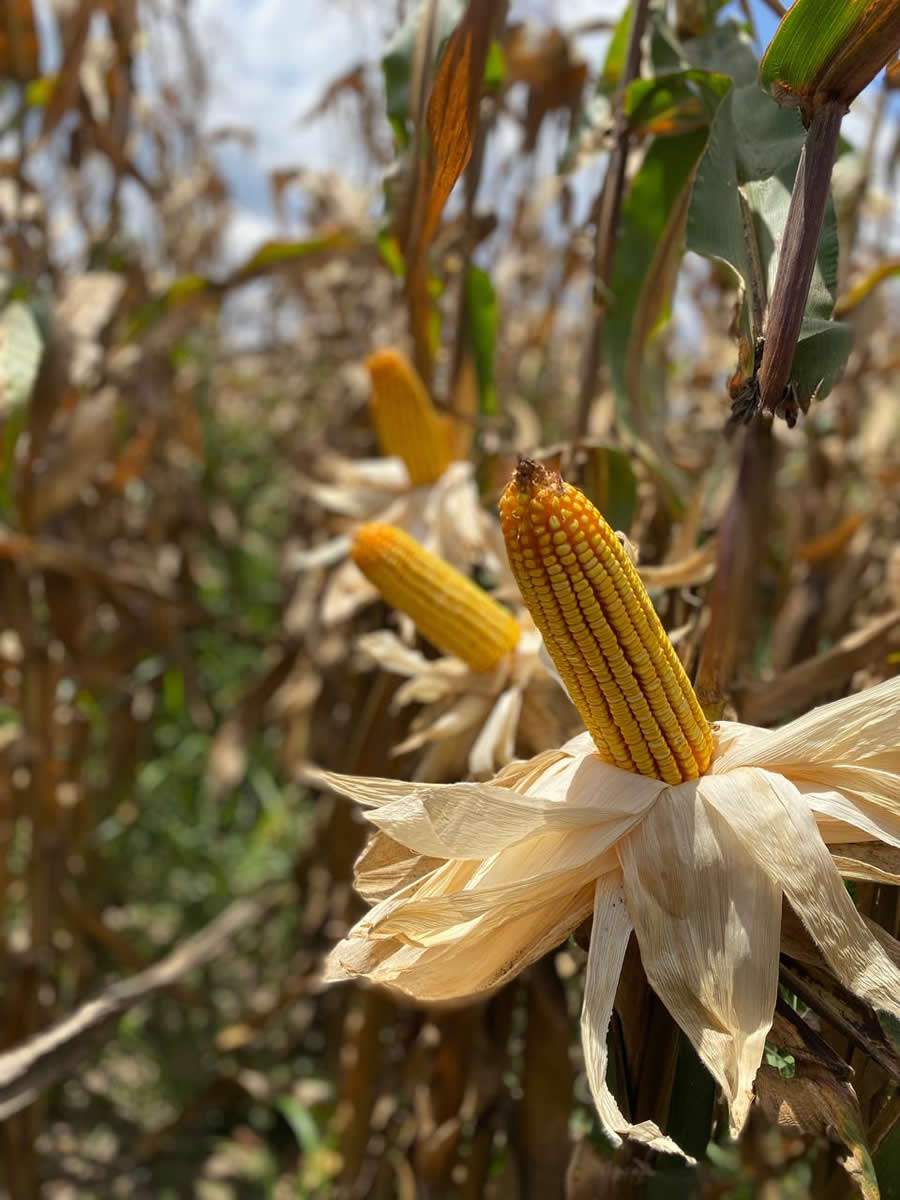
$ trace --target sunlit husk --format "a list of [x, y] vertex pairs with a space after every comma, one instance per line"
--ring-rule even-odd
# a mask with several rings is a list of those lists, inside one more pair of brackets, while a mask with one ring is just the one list
[[362, 636], [356, 641], [363, 661], [406, 679], [392, 700], [396, 708], [413, 703], [422, 706], [413, 718], [408, 735], [391, 749], [394, 756], [426, 750], [414, 769], [415, 779], [438, 781], [466, 777], [486, 780], [510, 762], [520, 741], [526, 748], [534, 744], [528, 735], [538, 729], [538, 744], [544, 744], [547, 727], [566, 728], [574, 714], [566, 698], [549, 677], [540, 654], [540, 637], [525, 618], [516, 646], [490, 671], [476, 670], [452, 656], [429, 660], [388, 630]]
[[650, 813], [619, 846], [627, 908], [635, 927], [647, 978], [719, 1084], [730, 1106], [733, 1133], [742, 1127], [752, 1099], [752, 1087], [774, 1011], [777, 987], [781, 891], [778, 883], [752, 865], [739, 838], [704, 799], [700, 786], [683, 784], [662, 795]]
[[865, 844], [891, 845], [878, 831], [894, 816], [900, 679], [828, 706], [776, 732], [723, 723], [710, 773], [675, 787], [601, 762], [587, 733], [530, 761], [511, 764], [489, 783], [430, 785], [327, 775], [328, 784], [361, 803], [380, 832], [358, 865], [359, 890], [379, 902], [331, 953], [325, 978], [367, 977], [421, 1000], [446, 1002], [495, 988], [570, 933], [593, 908], [594, 921], [581, 1026], [589, 1081], [602, 1122], [613, 1140], [624, 1136], [667, 1150], [674, 1145], [651, 1123], [635, 1126], [625, 1120], [606, 1085], [606, 1033], [627, 940], [634, 928], [648, 978], [722, 1088], [736, 1134], [746, 1119], [775, 1003], [783, 894], [842, 983], [892, 1020], [900, 1017], [900, 969], [855, 908], [842, 882], [840, 846], [830, 853], [821, 834], [837, 819], [826, 812], [840, 802], [840, 821], [855, 835], [844, 863], [848, 871], [892, 873], [891, 864], [865, 863]]

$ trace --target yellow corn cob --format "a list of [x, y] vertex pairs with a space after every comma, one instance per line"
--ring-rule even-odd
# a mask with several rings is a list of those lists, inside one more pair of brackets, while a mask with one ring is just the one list
[[691, 686], [631, 560], [603, 517], [581, 492], [538, 463], [523, 460], [500, 500], [500, 514], [508, 555], [517, 583], [549, 652], [602, 756], [621, 768], [676, 784], [704, 773], [712, 755], [712, 733]]
[[520, 638], [521, 628], [517, 621], [485, 592], [402, 530], [389, 524], [369, 523], [357, 529], [351, 552], [353, 560], [379, 591], [388, 604], [409, 616], [422, 636], [442, 652], [458, 657], [476, 671], [490, 671], [514, 648]]
[[372, 383], [370, 406], [373, 422], [382, 451], [387, 455], [400, 457], [406, 465], [411, 483], [416, 486], [433, 482], [447, 469], [452, 457], [448, 423], [435, 410], [425, 385], [405, 355], [395, 349], [384, 349], [370, 356], [366, 363]]

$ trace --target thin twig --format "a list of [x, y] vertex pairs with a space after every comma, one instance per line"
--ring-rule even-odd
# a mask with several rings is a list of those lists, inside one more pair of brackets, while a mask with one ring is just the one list
[[627, 86], [638, 76], [641, 56], [641, 44], [649, 10], [649, 0], [636, 0], [624, 70], [620, 80], [615, 102], [614, 142], [597, 206], [593, 272], [593, 313], [581, 383], [575, 430], [575, 440], [580, 441], [586, 436], [602, 355], [602, 343], [623, 193], [630, 138], [629, 122], [624, 111], [624, 97]]
[[735, 672], [747, 643], [754, 619], [754, 595], [763, 558], [774, 463], [774, 447], [770, 422], [760, 423], [747, 430], [740, 451], [737, 476], [729, 503], [720, 525], [717, 538], [715, 579], [709, 601], [710, 621], [703, 643], [695, 685], [699, 699], [709, 717], [719, 719], [723, 715]]
[[862, 204], [875, 172], [875, 161], [878, 139], [887, 109], [888, 91], [886, 84], [883, 80], [877, 96], [861, 165], [859, 177], [851, 193], [850, 201], [845, 216], [845, 237], [840, 262], [850, 264], [859, 232]]
[[295, 894], [292, 885], [280, 883], [263, 889], [255, 895], [235, 901], [207, 926], [178, 945], [156, 964], [127, 979], [116, 981], [69, 1016], [19, 1047], [0, 1056], [0, 1122], [31, 1103], [38, 1094], [72, 1071], [110, 1028], [114, 1021], [133, 1006], [181, 980], [188, 973], [214, 959], [237, 933], [248, 927], [258, 925], [270, 910], [286, 902]]

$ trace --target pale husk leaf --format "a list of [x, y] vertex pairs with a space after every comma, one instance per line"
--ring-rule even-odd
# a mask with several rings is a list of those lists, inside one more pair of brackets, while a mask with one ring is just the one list
[[387, 630], [381, 630], [358, 637], [356, 644], [362, 656], [371, 663], [393, 674], [409, 677], [415, 676], [429, 668], [430, 663], [420, 651], [406, 644], [395, 634]]
[[771, 1023], [777, 991], [781, 890], [777, 883], [756, 867], [732, 829], [705, 802], [696, 783], [669, 789], [619, 847], [627, 905], [639, 942], [642, 960], [649, 981], [721, 1087], [728, 1103], [733, 1134], [742, 1128], [752, 1099], [753, 1083]]
[[[566, 834], [577, 831], [587, 854], [589, 846], [598, 854], [629, 829], [641, 816], [643, 805], [605, 819], [602, 810], [588, 806], [564, 805], [537, 795], [528, 795], [482, 783], [421, 785], [418, 794], [405, 796], [366, 813], [367, 819], [392, 837], [419, 853], [445, 858], [486, 859], [539, 834]], [[526, 846], [538, 861], [544, 850], [543, 845]]]
[[358, 893], [369, 903], [375, 903], [388, 897], [407, 885], [420, 879], [441, 865], [441, 859], [417, 854], [380, 831], [376, 831], [369, 840], [354, 864], [354, 885]]
[[349, 776], [328, 772], [306, 772], [306, 777], [338, 791], [374, 811], [366, 812], [367, 819], [392, 837], [418, 853], [443, 858], [485, 858], [536, 834], [597, 828], [604, 846], [627, 831], [652, 805], [665, 786], [662, 782], [618, 770], [592, 755], [582, 759], [550, 759], [550, 764], [531, 780], [526, 792], [490, 783], [427, 784]]
[[352, 561], [348, 559], [337, 566], [330, 577], [322, 598], [320, 614], [323, 626], [330, 628], [341, 624], [378, 599], [378, 592]]
[[[833, 786], [808, 778], [792, 777], [791, 781], [806, 800], [815, 817], [824, 841], [843, 840], [859, 841], [865, 835], [893, 846], [900, 846], [900, 812], [889, 793], [897, 780], [885, 780], [887, 773], [866, 768], [834, 768], [825, 776]], [[881, 790], [882, 802], [874, 799], [876, 783], [883, 781], [888, 785]], [[849, 836], [842, 836], [841, 829], [850, 831]]]
[[473, 746], [469, 756], [469, 771], [476, 778], [486, 778], [513, 758], [516, 734], [522, 706], [522, 690], [517, 687], [511, 687], [502, 692], [494, 704], [486, 721]]
[[420, 1002], [446, 1002], [469, 998], [496, 989], [560, 943], [591, 912], [593, 883], [573, 893], [562, 895], [495, 930], [488, 922], [468, 924], [464, 944], [451, 939], [428, 947], [405, 945], [396, 938], [370, 939], [354, 931], [334, 948], [324, 965], [323, 983], [364, 976], [374, 983], [392, 988]]
[[619, 1146], [624, 1138], [636, 1141], [656, 1151], [686, 1157], [674, 1141], [664, 1135], [654, 1123], [649, 1121], [634, 1125], [626, 1120], [607, 1084], [607, 1035], [619, 978], [632, 927], [624, 896], [620, 871], [616, 870], [599, 877], [594, 888], [593, 921], [586, 971], [581, 1019], [581, 1035], [587, 1076], [592, 1096], [604, 1131], [613, 1145]]
[[724, 776], [708, 776], [699, 782], [705, 799], [722, 814], [761, 868], [784, 889], [784, 894], [841, 982], [857, 995], [869, 1001], [878, 1010], [897, 1016], [900, 1012], [900, 973], [873, 937], [855, 907], [821, 837], [806, 799], [786, 778], [771, 772], [746, 767]]
[[453, 738], [480, 725], [491, 710], [491, 697], [469, 694], [455, 699], [432, 718], [428, 710], [418, 716], [415, 731], [392, 749], [392, 754], [398, 755], [412, 751], [426, 744], [448, 738]]
[[816, 766], [863, 766], [896, 773], [900, 770], [900, 740], [896, 734], [900, 723], [900, 675], [874, 687], [812, 710], [803, 716], [777, 729], [769, 730], [728, 722], [719, 722], [720, 748], [711, 769], [715, 775], [743, 766], [758, 766], [773, 770], [792, 778], [797, 771], [803, 778]]
[[464, 948], [471, 932], [495, 930], [498, 938], [506, 938], [507, 930], [519, 919], [553, 904], [562, 897], [570, 896], [595, 879], [598, 870], [615, 868], [617, 859], [611, 854], [601, 855], [574, 867], [558, 865], [553, 869], [522, 880], [489, 887], [479, 886], [474, 878], [467, 888], [443, 896], [420, 899], [413, 897], [372, 920], [368, 927], [373, 935], [395, 937], [412, 945], [427, 947], [452, 942]]

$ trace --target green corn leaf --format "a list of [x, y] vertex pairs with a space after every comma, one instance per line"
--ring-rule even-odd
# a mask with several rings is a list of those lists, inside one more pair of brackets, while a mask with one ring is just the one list
[[[774, 281], [793, 180], [806, 133], [798, 115], [777, 106], [758, 85], [756, 60], [745, 33], [730, 21], [681, 46], [682, 69], [635, 82], [625, 98], [632, 120], [672, 120], [672, 130], [656, 130], [623, 204], [605, 333], [607, 358], [623, 421], [633, 427], [635, 415], [665, 385], [648, 352], [656, 332], [666, 324], [678, 271], [685, 249], [730, 265], [742, 295], [740, 365], [745, 379], [753, 372], [755, 343], [761, 335], [766, 303]], [[837, 276], [837, 234], [833, 207], [829, 202], [815, 273], [791, 372], [801, 403], [827, 392], [843, 367], [852, 344], [848, 327], [832, 320]], [[694, 127], [677, 127], [690, 100]]]
[[466, 334], [471, 350], [477, 376], [481, 411], [485, 415], [495, 415], [497, 411], [497, 398], [494, 374], [494, 355], [498, 324], [498, 312], [496, 294], [489, 273], [476, 266], [470, 266], [466, 272], [465, 285], [465, 298]]
[[763, 85], [781, 104], [801, 106], [809, 116], [820, 102], [831, 99], [850, 104], [900, 48], [900, 4], [895, 0], [796, 0], [781, 21], [760, 65], [760, 79]]

